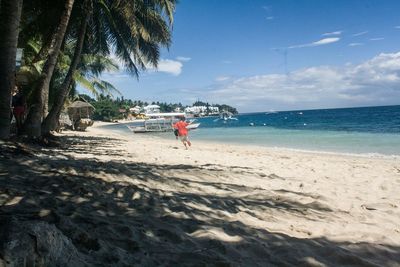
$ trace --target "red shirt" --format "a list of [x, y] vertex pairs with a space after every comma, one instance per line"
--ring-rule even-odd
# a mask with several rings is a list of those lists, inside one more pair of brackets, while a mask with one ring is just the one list
[[183, 136], [188, 134], [188, 131], [186, 127], [186, 126], [190, 125], [186, 122], [184, 121], [180, 121], [174, 124], [174, 128], [178, 129], [178, 134], [179, 136]]

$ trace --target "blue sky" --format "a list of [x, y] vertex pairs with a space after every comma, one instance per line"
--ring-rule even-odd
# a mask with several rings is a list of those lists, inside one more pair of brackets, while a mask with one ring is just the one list
[[235, 0], [181, 0], [176, 9], [173, 31], [173, 42], [169, 50], [163, 50], [158, 70], [149, 70], [141, 73], [139, 80], [122, 71], [104, 74], [102, 78], [112, 83], [123, 93], [124, 98], [138, 99], [147, 101], [178, 102], [189, 105], [198, 99], [212, 103], [225, 103], [237, 107], [240, 112], [345, 107], [400, 104], [400, 1], [393, 0]]

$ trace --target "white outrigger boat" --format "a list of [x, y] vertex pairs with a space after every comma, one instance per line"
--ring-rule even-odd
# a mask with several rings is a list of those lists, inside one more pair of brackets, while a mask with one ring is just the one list
[[[141, 125], [133, 126], [127, 125], [128, 129], [135, 133], [159, 132], [164, 132], [173, 131], [173, 126], [172, 126], [175, 122], [179, 121], [180, 118], [185, 116], [185, 113], [152, 113], [150, 114], [146, 114], [147, 119], [142, 120], [138, 120], [134, 123]], [[191, 130], [195, 129], [199, 127], [200, 123], [194, 123], [194, 120], [188, 122], [191, 123], [187, 127], [187, 129]]]

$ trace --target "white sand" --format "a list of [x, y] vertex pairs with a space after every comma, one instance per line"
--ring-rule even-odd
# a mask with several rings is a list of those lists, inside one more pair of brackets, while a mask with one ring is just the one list
[[[395, 157], [365, 157], [336, 154], [316, 153], [209, 143], [192, 140], [193, 144], [189, 150], [185, 150], [182, 144], [174, 139], [166, 140], [144, 135], [123, 136], [98, 127], [102, 122], [84, 132], [64, 132], [72, 144], [67, 150], [58, 148], [56, 157], [53, 150], [43, 150], [40, 159], [50, 170], [48, 175], [57, 180], [63, 178], [76, 187], [70, 192], [58, 191], [57, 196], [57, 207], [52, 206], [61, 218], [70, 224], [55, 222], [56, 226], [77, 244], [82, 243], [84, 248], [79, 250], [89, 264], [100, 264], [115, 266], [127, 264], [174, 266], [178, 265], [265, 266], [273, 265], [338, 266], [342, 265], [365, 266], [400, 266], [400, 159]], [[85, 242], [68, 232], [69, 228], [84, 232], [95, 246], [89, 254]], [[12, 197], [14, 203], [4, 203], [11, 206], [22, 201]], [[97, 254], [97, 262], [90, 257]], [[32, 167], [39, 163], [31, 161]]]

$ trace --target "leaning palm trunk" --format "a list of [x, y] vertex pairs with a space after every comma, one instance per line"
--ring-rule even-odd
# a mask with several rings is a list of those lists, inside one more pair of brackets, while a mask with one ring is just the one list
[[7, 139], [10, 134], [10, 120], [11, 108], [10, 103], [12, 90], [15, 85], [16, 57], [16, 52], [18, 40], [19, 28], [23, 0], [2, 0], [0, 3], [0, 75], [0, 139]]
[[66, 0], [65, 3], [64, 9], [61, 16], [59, 25], [55, 30], [52, 36], [52, 40], [49, 51], [49, 54], [42, 70], [41, 77], [39, 78], [38, 85], [34, 93], [35, 94], [34, 101], [29, 113], [24, 127], [26, 134], [31, 137], [41, 137], [41, 122], [42, 124], [44, 110], [46, 103], [45, 104], [48, 94], [50, 81], [56, 64], [60, 49], [66, 30], [71, 13], [72, 8], [75, 0]]
[[74, 53], [72, 61], [67, 74], [58, 92], [54, 102], [51, 109], [49, 113], [45, 119], [42, 126], [42, 134], [45, 135], [56, 129], [58, 125], [58, 121], [66, 98], [70, 91], [72, 80], [73, 82], [73, 75], [80, 61], [81, 57], [82, 50], [85, 38], [86, 32], [89, 16], [89, 11], [86, 16], [82, 20], [81, 26]]

